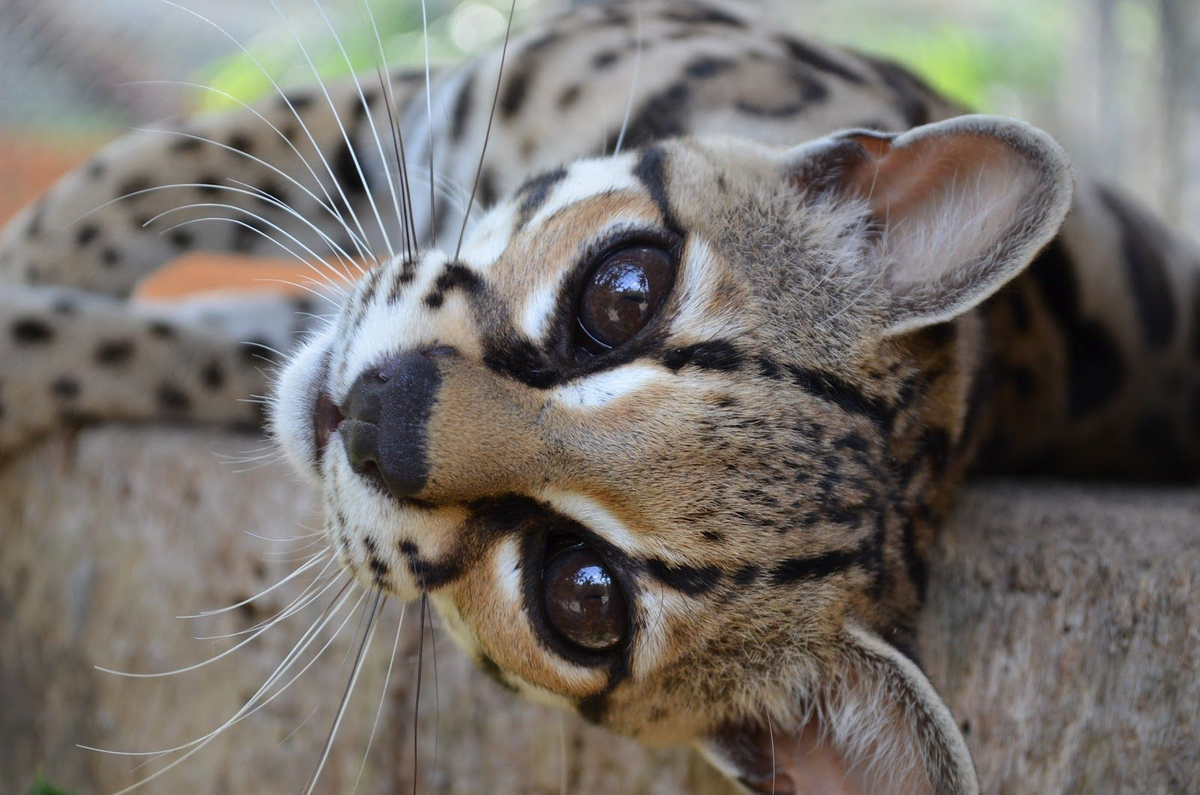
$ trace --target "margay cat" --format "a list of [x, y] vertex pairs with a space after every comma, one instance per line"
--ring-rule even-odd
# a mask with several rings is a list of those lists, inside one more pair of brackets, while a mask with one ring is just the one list
[[[436, 73], [429, 98], [421, 74], [396, 74], [385, 92], [366, 78], [323, 91], [293, 92], [239, 113], [188, 120], [174, 136], [139, 132], [118, 140], [16, 218], [0, 237], [3, 321], [0, 445], [10, 450], [66, 422], [166, 418], [256, 423], [254, 406], [234, 399], [264, 389], [257, 367], [232, 340], [256, 337], [283, 351], [297, 326], [290, 298], [207, 298], [179, 308], [123, 302], [138, 280], [183, 249], [269, 252], [277, 241], [310, 259], [378, 261], [294, 353], [275, 386], [270, 422], [288, 457], [323, 490], [330, 548], [364, 587], [409, 600], [428, 593], [461, 645], [505, 685], [651, 743], [695, 743], [740, 786], [756, 792], [836, 791], [976, 792], [978, 785], [964, 736], [912, 657], [913, 634], [936, 533], [967, 470], [1180, 480], [1200, 474], [1200, 258], [1167, 229], [1112, 191], [1072, 178], [1064, 152], [1044, 134], [1011, 119], [967, 117], [896, 65], [787, 35], [737, 4], [651, 3], [580, 8], [512, 41], [502, 65], [500, 51]], [[431, 162], [438, 181], [476, 191], [482, 207], [468, 215], [440, 190], [432, 207], [419, 169]], [[168, 219], [235, 218], [158, 233]], [[387, 112], [394, 101], [403, 135], [394, 139]], [[146, 222], [191, 200], [198, 206]]]

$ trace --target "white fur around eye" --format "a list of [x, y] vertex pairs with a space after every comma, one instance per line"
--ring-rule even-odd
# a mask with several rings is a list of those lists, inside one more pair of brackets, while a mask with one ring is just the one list
[[554, 402], [568, 408], [587, 410], [600, 408], [636, 393], [648, 385], [664, 377], [662, 368], [644, 364], [633, 363], [609, 370], [603, 371], [560, 387], [555, 390], [551, 397]]
[[630, 170], [634, 160], [629, 156], [623, 155], [619, 157], [580, 161], [570, 166], [567, 176], [556, 186], [551, 195], [530, 222], [530, 226], [536, 226], [567, 206], [597, 195], [618, 191], [637, 189], [640, 183]]

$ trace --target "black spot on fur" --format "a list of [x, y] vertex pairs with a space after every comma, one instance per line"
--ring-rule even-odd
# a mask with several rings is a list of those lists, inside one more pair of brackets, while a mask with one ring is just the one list
[[606, 50], [598, 53], [593, 56], [592, 63], [593, 68], [597, 70], [604, 70], [616, 63], [620, 57], [620, 53], [612, 50]]
[[1176, 325], [1176, 309], [1172, 294], [1172, 288], [1166, 266], [1156, 241], [1163, 239], [1166, 232], [1145, 216], [1104, 188], [1099, 190], [1100, 197], [1109, 210], [1119, 221], [1127, 276], [1146, 342], [1152, 348], [1162, 350], [1170, 344]]
[[727, 340], [715, 340], [710, 342], [694, 344], [670, 350], [663, 357], [663, 362], [670, 370], [677, 371], [686, 366], [694, 366], [702, 369], [722, 371], [737, 371], [743, 363], [743, 356], [733, 343]]
[[145, 177], [136, 177], [126, 180], [117, 187], [116, 194], [119, 197], [129, 197], [125, 200], [135, 200], [140, 197], [134, 194], [143, 194], [144, 191], [152, 190], [156, 185], [149, 179]]
[[461, 141], [469, 121], [473, 95], [475, 87], [476, 76], [473, 72], [466, 77], [456, 98], [451, 119], [451, 139], [456, 142]]
[[22, 318], [15, 321], [11, 327], [10, 331], [13, 341], [19, 344], [40, 344], [50, 342], [55, 336], [54, 329], [43, 320], [36, 318]]
[[483, 207], [490, 207], [494, 205], [498, 197], [498, 189], [496, 185], [497, 179], [495, 173], [492, 169], [485, 166], [480, 174], [478, 193], [478, 200]]
[[709, 56], [700, 56], [689, 63], [686, 67], [685, 72], [689, 78], [698, 79], [708, 79], [724, 73], [736, 67], [737, 63], [734, 59]]
[[85, 173], [88, 178], [94, 180], [101, 178], [106, 173], [106, 166], [101, 160], [94, 160], [88, 166]]
[[80, 227], [76, 234], [76, 242], [79, 247], [85, 246], [95, 240], [99, 235], [99, 230], [95, 225], [87, 224]]
[[646, 569], [649, 574], [672, 589], [691, 596], [697, 596], [709, 592], [719, 584], [721, 577], [721, 570], [714, 566], [693, 566], [682, 564], [670, 564], [659, 559], [646, 560]]
[[178, 229], [171, 232], [169, 236], [169, 241], [171, 245], [178, 249], [186, 249], [192, 246], [195, 237], [188, 231], [182, 229]]
[[243, 151], [248, 155], [252, 154], [254, 150], [254, 139], [243, 132], [235, 132], [229, 139], [228, 144], [230, 149], [238, 151]]
[[224, 369], [219, 361], [214, 360], [207, 363], [202, 369], [200, 375], [202, 383], [208, 388], [214, 390], [218, 390], [224, 386], [226, 378]]
[[747, 564], [738, 569], [734, 574], [732, 578], [735, 585], [743, 587], [753, 584], [757, 579], [760, 574], [761, 570], [759, 566], [752, 564]]
[[175, 327], [166, 321], [158, 320], [153, 320], [148, 325], [148, 329], [151, 335], [157, 338], [165, 340], [175, 339], [177, 336], [177, 331]]
[[178, 154], [185, 154], [197, 151], [204, 146], [205, 142], [195, 137], [181, 137], [174, 141], [171, 147], [174, 152]]
[[78, 311], [78, 307], [73, 299], [66, 297], [59, 297], [53, 303], [51, 308], [54, 313], [65, 317], [70, 317], [76, 315]]
[[92, 358], [101, 366], [117, 366], [125, 363], [133, 357], [135, 350], [133, 342], [129, 340], [112, 340], [99, 343]]
[[502, 120], [509, 121], [520, 112], [526, 100], [534, 74], [537, 60], [527, 52], [514, 66], [505, 82], [499, 101], [499, 112]]
[[781, 36], [780, 41], [787, 51], [790, 57], [807, 66], [819, 71], [834, 75], [849, 82], [860, 84], [865, 82], [864, 77], [840, 63], [835, 61], [801, 40], [792, 36]]
[[929, 122], [931, 117], [927, 99], [931, 93], [930, 89], [906, 69], [890, 61], [875, 59], [869, 59], [879, 77], [893, 92], [893, 100], [898, 112], [909, 127], [921, 126]]
[[681, 136], [687, 133], [691, 90], [686, 82], [680, 81], [647, 98], [629, 120], [623, 145], [627, 148], [638, 148], [662, 139]]
[[349, 198], [365, 195], [366, 188], [358, 173], [358, 168], [355, 161], [353, 151], [344, 140], [334, 154], [331, 165], [339, 185]]
[[1080, 417], [1103, 407], [1118, 393], [1125, 376], [1125, 367], [1116, 341], [1100, 323], [1083, 317], [1073, 267], [1060, 240], [1056, 238], [1034, 261], [1029, 271], [1038, 286], [1041, 296], [1061, 330], [1067, 350], [1067, 365], [1068, 409], [1072, 417]]
[[745, 21], [715, 8], [705, 7], [697, 5], [666, 9], [660, 15], [662, 19], [690, 25], [715, 25], [742, 28], [746, 26]]
[[824, 101], [829, 95], [828, 88], [801, 67], [795, 67], [788, 76], [788, 82], [794, 85], [797, 98], [792, 102], [774, 106], [762, 106], [739, 100], [735, 105], [741, 112], [759, 117], [781, 119], [795, 116], [805, 111], [813, 104]]
[[50, 386], [51, 393], [56, 397], [63, 400], [71, 400], [78, 397], [82, 390], [80, 382], [75, 378], [67, 376], [63, 376], [54, 380]]
[[121, 256], [119, 252], [114, 247], [105, 247], [100, 254], [100, 260], [103, 265], [108, 268], [115, 268], [120, 264]]
[[169, 412], [178, 413], [186, 412], [191, 409], [192, 402], [187, 393], [174, 384], [164, 382], [157, 391], [157, 399], [160, 407]]
[[295, 111], [300, 112], [311, 106], [315, 100], [315, 96], [312, 92], [306, 91], [288, 91], [280, 101], [280, 104], [286, 109], [289, 104]]
[[558, 98], [557, 103], [559, 110], [565, 112], [575, 105], [582, 93], [582, 86], [579, 84], [574, 84], [564, 89], [560, 94]]

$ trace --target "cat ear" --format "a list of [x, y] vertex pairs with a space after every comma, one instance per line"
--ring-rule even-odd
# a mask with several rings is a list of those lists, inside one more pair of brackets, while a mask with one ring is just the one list
[[978, 792], [977, 776], [963, 736], [953, 716], [915, 663], [872, 632], [850, 625], [841, 630], [832, 668], [808, 703], [794, 717], [776, 712], [778, 717], [723, 727], [700, 744], [700, 750], [722, 771], [749, 792], [779, 795], [894, 792], [909, 795], [971, 795]]
[[1020, 272], [1056, 234], [1072, 204], [1074, 183], [1067, 155], [1048, 135], [1024, 123], [1003, 117], [965, 116], [890, 136], [853, 130], [789, 152], [788, 174], [794, 185], [810, 196], [837, 196], [865, 202], [872, 222], [869, 273], [887, 292], [886, 334], [898, 334], [952, 319], [977, 305]]

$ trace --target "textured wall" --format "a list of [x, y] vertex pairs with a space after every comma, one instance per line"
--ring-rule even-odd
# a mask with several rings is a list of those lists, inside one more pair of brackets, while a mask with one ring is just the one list
[[[274, 614], [297, 591], [281, 588], [256, 607], [201, 621], [178, 621], [173, 616], [236, 602], [280, 578], [309, 541], [267, 543], [246, 533], [287, 538], [321, 526], [307, 492], [276, 467], [236, 473], [214, 455], [258, 446], [249, 438], [193, 431], [109, 428], [50, 443], [0, 470], [0, 792], [22, 792], [39, 769], [53, 782], [81, 793], [119, 789], [154, 768], [133, 772], [137, 759], [107, 757], [77, 749], [76, 742], [135, 751], [167, 747], [204, 734], [224, 722], [270, 673], [318, 612], [315, 608], [272, 630], [223, 661], [182, 676], [134, 681], [96, 672], [93, 665], [149, 672], [187, 665], [230, 646], [190, 637], [234, 631]], [[986, 792], [1199, 791], [1200, 774], [1200, 492], [995, 483], [974, 488], [965, 499], [936, 575], [922, 628], [923, 662], [967, 729]], [[728, 791], [687, 751], [648, 751], [554, 711], [518, 702], [476, 672], [437, 631], [427, 635], [421, 714], [416, 730], [420, 791], [447, 793], [715, 793]], [[347, 640], [359, 625], [355, 616], [334, 645], [292, 689], [171, 772], [155, 792], [303, 792], [352, 664]], [[410, 605], [373, 747], [358, 792], [409, 792], [412, 786], [413, 707], [418, 639], [416, 609]], [[318, 792], [348, 792], [353, 789], [384, 682], [400, 609], [392, 604], [386, 610]], [[437, 697], [434, 690], [432, 638], [437, 638]]]

